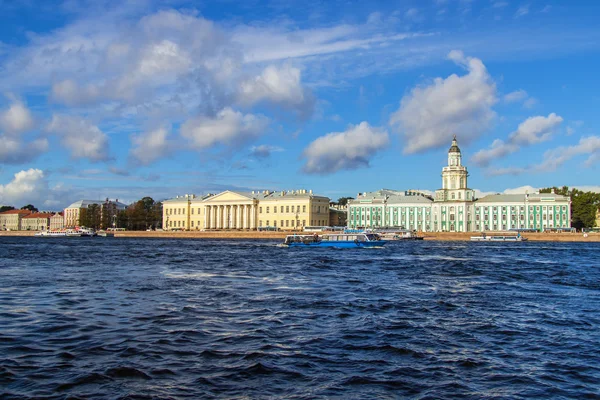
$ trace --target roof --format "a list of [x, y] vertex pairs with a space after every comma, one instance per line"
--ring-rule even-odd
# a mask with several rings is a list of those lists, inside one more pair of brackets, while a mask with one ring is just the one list
[[[80, 200], [78, 201], [73, 203], [69, 206], [66, 208], [86, 208], [93, 204], [100, 205], [101, 205], [107, 202], [106, 201], [100, 200]], [[109, 199], [109, 203], [116, 204], [118, 209], [124, 209], [128, 206], [124, 204], [117, 201], [110, 201]]]
[[46, 219], [51, 217], [53, 215], [52, 213], [48, 213], [36, 212], [23, 217], [25, 219], [29, 219], [46, 218]]
[[527, 200], [528, 202], [559, 201], [563, 201], [567, 202], [570, 201], [570, 197], [551, 193], [531, 194], [523, 193], [521, 194], [499, 194], [489, 195], [475, 201], [475, 203], [507, 202], [516, 202], [523, 203]]
[[300, 190], [279, 191], [271, 192], [266, 192], [264, 199], [267, 200], [272, 199], [276, 200], [285, 199], [318, 198], [319, 197], [325, 199], [330, 199], [326, 196], [319, 195], [312, 193], [312, 190], [306, 190], [302, 189]]
[[381, 202], [386, 201], [387, 204], [413, 204], [417, 203], [422, 204], [432, 204], [433, 199], [418, 192], [414, 191], [401, 191], [386, 189], [382, 189], [374, 192], [366, 192], [360, 195], [355, 199], [348, 202], [349, 205], [358, 205], [370, 201], [376, 201]]
[[30, 211], [28, 210], [9, 210], [1, 213], [0, 214], [1, 215], [8, 215], [15, 214], [26, 215], [30, 213]]

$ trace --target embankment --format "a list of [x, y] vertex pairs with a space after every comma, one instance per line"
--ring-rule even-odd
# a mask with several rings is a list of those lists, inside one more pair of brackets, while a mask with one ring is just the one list
[[[138, 238], [168, 238], [177, 239], [177, 238], [210, 239], [284, 239], [286, 235], [295, 233], [293, 232], [268, 232], [246, 231], [179, 231], [175, 232], [157, 231], [125, 231], [116, 233], [115, 237]], [[600, 233], [590, 233], [586, 236], [581, 233], [526, 233], [522, 236], [531, 241], [562, 242], [600, 242]], [[481, 235], [478, 233], [465, 233], [437, 232], [435, 233], [425, 233], [421, 234], [425, 240], [452, 241], [469, 241], [471, 236]], [[35, 232], [31, 231], [0, 231], [0, 236], [33, 236]], [[497, 233], [488, 233], [488, 235], [501, 235], [504, 233], [499, 232]]]

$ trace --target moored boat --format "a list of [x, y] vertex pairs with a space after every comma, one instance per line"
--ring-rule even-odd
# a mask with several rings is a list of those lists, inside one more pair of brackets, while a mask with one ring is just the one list
[[380, 235], [383, 240], [423, 240], [424, 238], [423, 236], [419, 236], [415, 231], [401, 230], [403, 231], [387, 232]]
[[501, 235], [493, 235], [489, 236], [484, 233], [480, 236], [474, 236], [470, 237], [470, 241], [492, 241], [497, 242], [495, 241], [510, 242], [516, 242], [527, 241], [527, 238], [523, 238], [520, 234], [516, 235], [507, 235], [509, 236]]
[[34, 236], [39, 237], [65, 237], [67, 236], [65, 231], [41, 231], [36, 233], [35, 232]]
[[313, 235], [287, 235], [283, 245], [289, 247], [322, 247], [345, 248], [370, 248], [383, 246], [385, 243], [378, 235], [370, 233], [354, 233], [350, 234], [344, 233], [333, 233], [335, 234]]

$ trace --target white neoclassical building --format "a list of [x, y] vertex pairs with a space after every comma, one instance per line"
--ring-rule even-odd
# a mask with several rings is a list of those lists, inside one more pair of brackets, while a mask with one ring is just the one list
[[442, 168], [442, 188], [435, 191], [434, 197], [417, 191], [400, 191], [385, 189], [373, 192], [359, 193], [356, 199], [349, 202], [347, 225], [352, 228], [363, 228], [392, 227], [428, 232], [447, 231], [452, 232], [497, 231], [516, 229], [535, 230], [570, 228], [571, 202], [570, 197], [554, 194], [494, 194], [476, 200], [474, 191], [468, 187], [468, 170], [462, 163], [462, 155], [455, 136], [448, 152], [448, 165]]

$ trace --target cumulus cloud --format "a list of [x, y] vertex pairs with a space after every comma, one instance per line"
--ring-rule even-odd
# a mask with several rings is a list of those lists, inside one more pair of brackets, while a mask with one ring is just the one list
[[44, 138], [40, 138], [36, 139], [31, 142], [25, 143], [13, 137], [9, 136], [0, 135], [0, 163], [11, 164], [22, 164], [33, 160], [48, 150], [48, 140]]
[[197, 149], [206, 149], [218, 145], [237, 146], [261, 135], [267, 127], [269, 123], [269, 119], [261, 115], [243, 114], [228, 107], [218, 112], [216, 116], [212, 117], [200, 116], [189, 120], [184, 123], [181, 128], [181, 135], [185, 138], [189, 140], [191, 145]]
[[548, 172], [553, 171], [564, 165], [564, 163], [579, 155], [586, 155], [588, 156], [584, 163], [584, 166], [589, 167], [599, 162], [600, 162], [600, 136], [590, 136], [588, 137], [581, 138], [578, 144], [570, 146], [562, 146], [549, 150], [544, 153], [543, 161], [539, 165], [535, 166], [536, 171], [543, 172]]
[[315, 102], [313, 94], [301, 85], [301, 71], [297, 68], [287, 65], [279, 67], [273, 66], [266, 67], [259, 76], [241, 82], [238, 91], [238, 100], [244, 105], [252, 105], [264, 101], [296, 110], [301, 116], [306, 117], [310, 116], [314, 109]]
[[15, 99], [8, 109], [0, 112], [0, 128], [4, 133], [12, 135], [17, 135], [27, 131], [34, 127], [34, 120], [29, 110], [22, 102]]
[[462, 141], [469, 142], [480, 135], [489, 126], [495, 115], [491, 107], [496, 103], [496, 86], [481, 60], [473, 57], [465, 57], [461, 51], [451, 51], [447, 57], [469, 71], [465, 76], [452, 75], [444, 79], [437, 77], [431, 85], [416, 87], [407, 95], [402, 98], [399, 109], [392, 114], [389, 122], [392, 127], [405, 138], [406, 142], [404, 149], [405, 153], [417, 153], [445, 145], [453, 134], [459, 134]]
[[345, 132], [334, 132], [318, 138], [307, 146], [303, 153], [306, 162], [303, 168], [305, 172], [315, 174], [329, 174], [341, 170], [350, 170], [368, 166], [371, 158], [378, 152], [384, 149], [389, 144], [389, 134], [384, 128], [371, 127], [367, 122], [362, 122], [358, 125], [350, 126]]
[[170, 129], [163, 126], [153, 130], [131, 136], [131, 141], [133, 145], [130, 151], [130, 156], [143, 165], [147, 165], [162, 157], [169, 155], [174, 149], [174, 143], [170, 138]]
[[[540, 116], [530, 117], [519, 125], [517, 130], [510, 134], [507, 141], [496, 139], [489, 148], [478, 151], [471, 159], [474, 164], [482, 167], [486, 167], [493, 161], [506, 156], [517, 151], [522, 147], [536, 144], [548, 140], [552, 134], [564, 119], [552, 112], [548, 117]], [[498, 174], [498, 170], [489, 172], [492, 174]], [[502, 170], [500, 174], [506, 174], [510, 172]]]
[[43, 170], [33, 169], [23, 170], [15, 174], [12, 181], [4, 185], [0, 185], [0, 204], [4, 204], [17, 205], [31, 203], [32, 204], [40, 204], [41, 195], [48, 190], [48, 185]]
[[88, 121], [79, 117], [55, 114], [47, 127], [47, 131], [55, 134], [60, 138], [63, 145], [70, 150], [72, 158], [86, 158], [92, 161], [105, 161], [109, 159], [109, 151], [108, 138], [99, 128]]
[[283, 148], [276, 146], [266, 145], [262, 144], [264, 145], [254, 146], [250, 149], [250, 155], [257, 158], [268, 158], [274, 152], [280, 152], [284, 150]]

